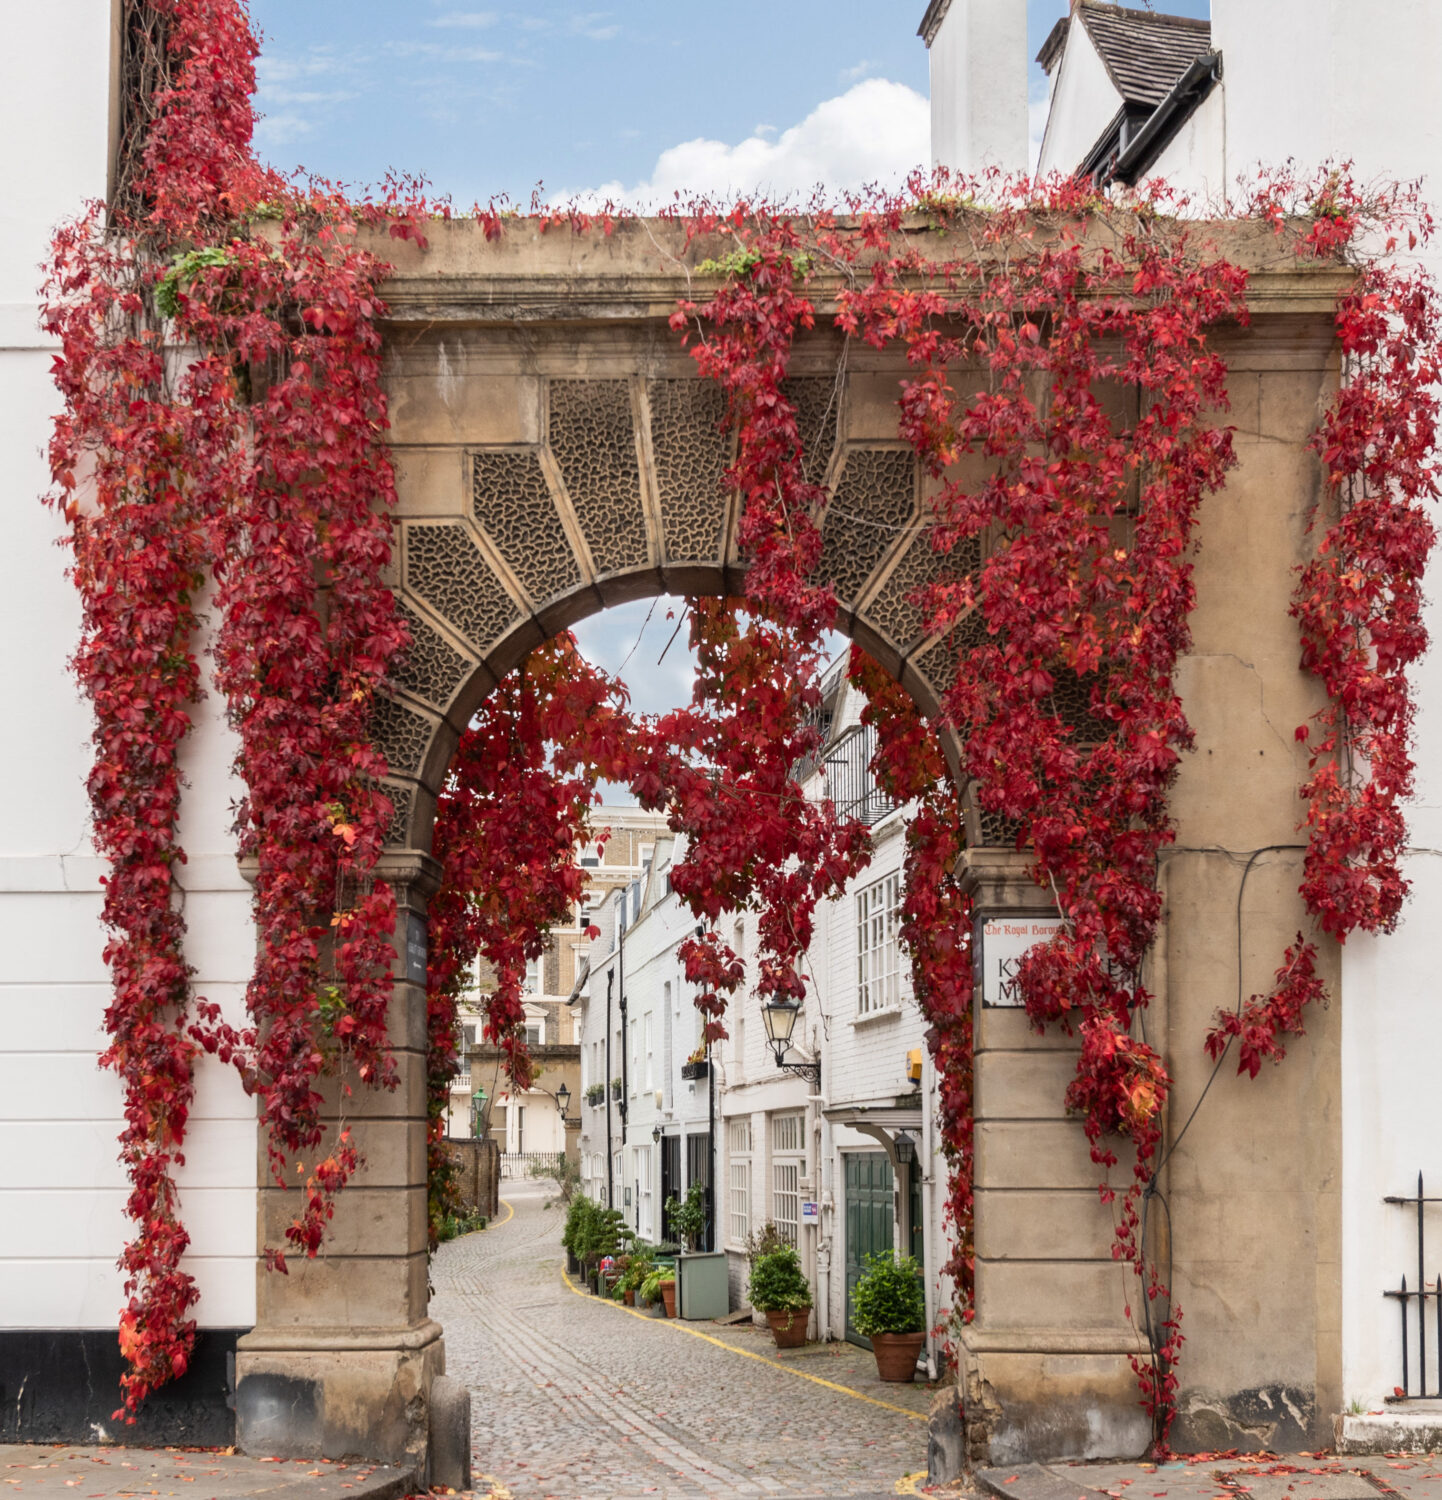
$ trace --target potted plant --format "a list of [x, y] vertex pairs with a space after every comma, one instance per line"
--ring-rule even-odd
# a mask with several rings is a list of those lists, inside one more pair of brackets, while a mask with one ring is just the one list
[[882, 1252], [866, 1256], [866, 1267], [855, 1288], [852, 1321], [858, 1332], [871, 1340], [880, 1380], [905, 1383], [913, 1380], [916, 1362], [925, 1338], [925, 1300], [920, 1267], [913, 1257]]
[[677, 1257], [677, 1293], [681, 1318], [698, 1320], [724, 1317], [730, 1311], [727, 1263], [724, 1251], [701, 1251], [708, 1229], [705, 1189], [701, 1183], [692, 1181], [683, 1201], [673, 1197], [666, 1201], [666, 1221], [686, 1246], [686, 1252]]
[[674, 1306], [674, 1280], [670, 1275], [669, 1269], [656, 1266], [639, 1286], [637, 1294], [637, 1306], [643, 1308], [653, 1317], [673, 1316], [675, 1314], [667, 1310], [663, 1290], [668, 1282], [671, 1290], [671, 1301]]
[[777, 1348], [799, 1347], [805, 1343], [812, 1302], [811, 1290], [803, 1272], [796, 1249], [784, 1244], [775, 1249], [760, 1253], [753, 1259], [748, 1287], [748, 1296], [753, 1308], [765, 1313]]

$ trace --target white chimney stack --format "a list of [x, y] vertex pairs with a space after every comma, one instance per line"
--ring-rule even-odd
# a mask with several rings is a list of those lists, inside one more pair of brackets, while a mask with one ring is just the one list
[[1025, 0], [931, 0], [919, 30], [929, 51], [933, 164], [971, 173], [995, 166], [1009, 172], [1024, 172], [1028, 166], [1027, 23]]

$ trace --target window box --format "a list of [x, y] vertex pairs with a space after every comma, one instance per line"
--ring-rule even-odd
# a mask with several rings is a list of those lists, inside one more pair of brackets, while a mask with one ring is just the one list
[[702, 1060], [683, 1064], [681, 1068], [681, 1076], [683, 1080], [695, 1080], [707, 1077], [709, 1072], [709, 1060], [703, 1059]]

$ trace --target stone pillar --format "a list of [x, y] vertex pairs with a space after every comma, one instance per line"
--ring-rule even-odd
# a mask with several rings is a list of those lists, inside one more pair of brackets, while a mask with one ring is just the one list
[[[377, 872], [396, 891], [398, 910], [391, 1036], [400, 1083], [394, 1093], [369, 1089], [352, 1078], [327, 1081], [329, 1132], [348, 1124], [366, 1163], [341, 1196], [319, 1257], [290, 1256], [287, 1276], [258, 1265], [257, 1326], [237, 1345], [237, 1443], [246, 1453], [302, 1457], [352, 1457], [413, 1465], [423, 1476], [428, 1454], [429, 1396], [434, 1377], [444, 1373], [442, 1330], [428, 1315], [426, 1097], [425, 902], [439, 884], [439, 868], [429, 856], [413, 852], [386, 856]], [[262, 1146], [259, 1247], [283, 1245], [295, 1190], [275, 1187]]]
[[[1079, 1121], [1068, 1118], [1062, 1101], [1076, 1063], [1077, 1041], [1056, 1030], [1038, 1035], [1023, 1009], [985, 1006], [979, 981], [975, 992], [975, 1319], [960, 1335], [960, 1376], [969, 1461], [978, 1464], [1009, 1464], [1026, 1460], [1135, 1456], [1146, 1450], [1151, 1426], [1140, 1406], [1129, 1357], [1142, 1349], [1125, 1313], [1135, 1282], [1129, 1270], [1111, 1259], [1112, 1221], [1097, 1192], [1100, 1176]], [[973, 849], [964, 854], [959, 877], [972, 896], [979, 925], [986, 917], [1055, 917], [1055, 910], [1029, 876], [1030, 857], [1008, 849]], [[1113, 1171], [1119, 1187], [1131, 1179], [1126, 1162]]]

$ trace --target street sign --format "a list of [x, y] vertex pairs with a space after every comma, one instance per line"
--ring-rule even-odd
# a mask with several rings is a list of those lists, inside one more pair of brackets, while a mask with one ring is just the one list
[[819, 1205], [815, 1202], [801, 1202], [801, 1223], [806, 1224], [819, 1224]]
[[974, 970], [979, 978], [983, 1006], [993, 1008], [1020, 1008], [1024, 1003], [1017, 982], [1017, 968], [1022, 957], [1035, 945], [1049, 940], [1063, 925], [1059, 916], [1015, 913], [976, 919], [974, 934]]
[[427, 920], [414, 912], [409, 912], [406, 935], [406, 976], [409, 981], [424, 986], [427, 980], [428, 950]]

